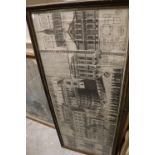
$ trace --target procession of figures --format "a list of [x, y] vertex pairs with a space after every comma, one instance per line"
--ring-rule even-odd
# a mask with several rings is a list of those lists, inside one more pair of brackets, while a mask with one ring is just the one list
[[56, 11], [48, 11], [44, 13], [34, 13], [32, 17], [35, 29], [43, 66], [45, 73], [48, 86], [55, 112], [64, 145], [70, 148], [83, 151], [87, 153], [91, 153], [97, 155], [110, 155], [112, 150], [119, 111], [119, 107], [126, 60], [127, 56], [128, 38], [128, 9], [96, 9], [94, 10], [80, 10], [66, 11], [62, 10]]

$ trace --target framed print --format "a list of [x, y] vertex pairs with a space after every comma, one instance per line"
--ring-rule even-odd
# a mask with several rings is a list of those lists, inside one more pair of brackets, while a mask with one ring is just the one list
[[122, 3], [110, 1], [93, 1], [89, 2], [77, 2], [57, 3], [46, 5], [27, 7], [27, 21], [41, 76], [45, 91], [53, 118], [54, 123], [59, 137], [60, 142], [63, 147], [88, 154], [97, 155], [115, 155], [116, 151], [118, 134], [120, 130], [121, 126], [122, 113], [126, 98], [125, 98], [128, 87], [127, 80], [128, 74], [127, 70], [128, 54], [128, 3]]
[[26, 114], [27, 118], [29, 118], [44, 124], [50, 126], [50, 127], [54, 127], [54, 125], [50, 110], [49, 109], [47, 101], [43, 88], [40, 76], [38, 69], [37, 63], [35, 59], [34, 55], [30, 54], [32, 55], [27, 55], [26, 62]]

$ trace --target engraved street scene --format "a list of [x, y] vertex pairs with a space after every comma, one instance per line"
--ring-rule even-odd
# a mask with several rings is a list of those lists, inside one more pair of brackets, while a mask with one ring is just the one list
[[96, 155], [111, 155], [119, 111], [120, 100], [125, 67], [128, 47], [128, 9], [97, 9], [95, 10], [80, 10], [66, 11], [62, 10], [56, 11], [48, 11], [45, 13], [34, 13], [32, 17], [36, 33], [37, 40], [49, 90], [53, 104], [57, 120], [63, 141], [64, 146], [77, 150]]

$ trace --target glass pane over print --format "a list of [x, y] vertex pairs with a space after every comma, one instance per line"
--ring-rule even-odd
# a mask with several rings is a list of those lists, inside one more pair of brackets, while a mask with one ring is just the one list
[[29, 117], [40, 121], [50, 125], [54, 126], [53, 124], [53, 120], [49, 109], [47, 101], [43, 88], [40, 77], [36, 60], [32, 58], [27, 58], [26, 61], [26, 108], [27, 116], [29, 116]]
[[35, 29], [41, 57], [47, 80], [49, 91], [52, 99], [62, 138], [65, 146], [74, 149], [97, 155], [104, 155], [102, 154], [110, 155], [112, 150], [116, 127], [117, 125], [117, 120], [121, 95], [121, 91], [123, 80], [128, 48], [128, 9], [103, 9], [84, 10], [68, 10], [46, 11], [32, 14], [32, 17]]

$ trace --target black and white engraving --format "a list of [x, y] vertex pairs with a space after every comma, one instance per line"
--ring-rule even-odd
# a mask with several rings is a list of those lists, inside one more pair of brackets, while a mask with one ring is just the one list
[[127, 55], [128, 41], [128, 9], [108, 9], [76, 10], [78, 9], [71, 11], [58, 10], [56, 11], [49, 11], [42, 13], [35, 13], [32, 15], [42, 61], [45, 72], [49, 90], [58, 122], [64, 145], [68, 147], [97, 155], [111, 155], [117, 122], [122, 86]]

